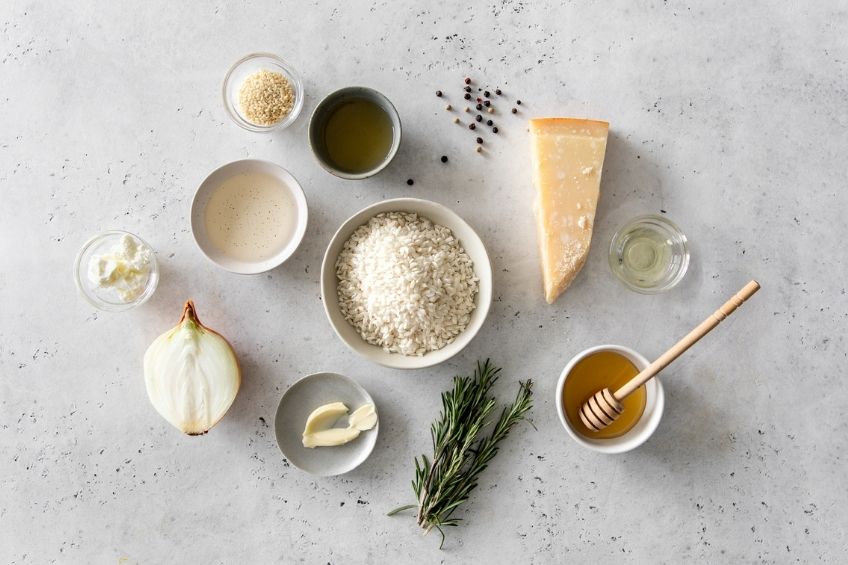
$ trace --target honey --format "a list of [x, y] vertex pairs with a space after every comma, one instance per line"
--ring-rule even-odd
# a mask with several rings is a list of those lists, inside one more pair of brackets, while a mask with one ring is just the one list
[[601, 351], [588, 356], [577, 363], [566, 378], [563, 390], [563, 406], [567, 417], [572, 427], [582, 435], [588, 438], [601, 439], [615, 438], [626, 433], [635, 426], [642, 416], [646, 405], [647, 394], [644, 384], [622, 401], [623, 412], [611, 425], [597, 432], [591, 431], [582, 423], [579, 413], [582, 406], [597, 391], [608, 387], [612, 393], [640, 372], [631, 361], [619, 353], [611, 351]]

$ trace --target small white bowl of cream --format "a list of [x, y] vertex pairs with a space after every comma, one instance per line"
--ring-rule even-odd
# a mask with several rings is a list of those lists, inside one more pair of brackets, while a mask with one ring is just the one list
[[199, 248], [213, 263], [230, 272], [241, 274], [258, 274], [279, 266], [294, 253], [304, 236], [308, 217], [306, 197], [300, 185], [287, 170], [271, 162], [249, 159], [232, 162], [216, 169], [201, 183], [194, 197], [191, 210], [191, 229]]
[[96, 235], [88, 240], [82, 247], [75, 260], [74, 271], [74, 280], [82, 296], [92, 305], [102, 310], [115, 312], [128, 310], [147, 301], [154, 292], [159, 281], [159, 270], [153, 249], [137, 235], [121, 230], [111, 230]]

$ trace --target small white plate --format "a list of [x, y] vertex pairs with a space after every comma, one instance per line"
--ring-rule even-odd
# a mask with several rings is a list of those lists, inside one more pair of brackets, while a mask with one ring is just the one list
[[[283, 263], [295, 252], [302, 240], [306, 230], [308, 218], [308, 211], [306, 198], [301, 186], [287, 170], [276, 164], [262, 160], [249, 159], [231, 162], [216, 169], [202, 182], [195, 194], [191, 208], [191, 229], [196, 242], [202, 253], [214, 263], [225, 270], [240, 274], [258, 274], [272, 269]], [[296, 206], [296, 225], [291, 238], [283, 248], [273, 256], [261, 261], [253, 262], [239, 260], [229, 256], [213, 245], [208, 236], [205, 224], [205, 215], [206, 207], [213, 194], [225, 180], [233, 176], [245, 173], [264, 173], [279, 180], [281, 187], [289, 192]]]
[[[390, 368], [413, 369], [428, 367], [441, 363], [459, 353], [474, 337], [483, 325], [491, 305], [493, 281], [491, 265], [484, 245], [477, 233], [459, 216], [447, 207], [432, 201], [412, 198], [399, 198], [380, 202], [365, 208], [346, 220], [333, 236], [323, 259], [321, 275], [321, 285], [322, 299], [326, 314], [335, 332], [347, 347], [368, 360]], [[422, 356], [408, 356], [397, 353], [390, 353], [365, 341], [353, 326], [349, 324], [342, 314], [338, 304], [337, 279], [335, 267], [338, 256], [351, 234], [359, 227], [365, 224], [375, 215], [390, 211], [416, 213], [438, 224], [449, 228], [460, 242], [473, 263], [475, 273], [479, 280], [474, 309], [467, 327], [455, 340], [441, 349], [427, 353]]]
[[343, 402], [349, 409], [349, 414], [365, 404], [374, 403], [368, 392], [352, 379], [339, 374], [323, 372], [309, 375], [294, 383], [284, 394], [279, 404], [275, 418], [275, 433], [279, 448], [288, 461], [302, 470], [317, 476], [333, 476], [351, 471], [368, 458], [376, 443], [379, 427], [379, 421], [373, 429], [364, 431], [354, 440], [342, 446], [307, 448], [302, 445], [302, 434], [308, 416], [315, 408], [333, 402]]

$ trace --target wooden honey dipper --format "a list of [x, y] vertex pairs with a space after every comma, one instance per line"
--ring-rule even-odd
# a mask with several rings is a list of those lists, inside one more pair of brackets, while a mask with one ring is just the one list
[[597, 392], [581, 407], [580, 416], [582, 422], [590, 431], [599, 431], [608, 426], [618, 418], [623, 410], [621, 401], [635, 391], [672, 362], [713, 329], [760, 289], [759, 282], [752, 280], [709, 317], [657, 359], [629, 381], [613, 393], [607, 388]]

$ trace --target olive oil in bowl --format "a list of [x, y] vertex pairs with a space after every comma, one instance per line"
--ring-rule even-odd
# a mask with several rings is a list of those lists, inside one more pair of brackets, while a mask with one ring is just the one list
[[360, 179], [372, 176], [387, 166], [396, 153], [400, 143], [400, 120], [394, 107], [388, 99], [377, 91], [361, 87], [348, 87], [330, 94], [316, 107], [309, 125], [310, 145], [320, 164], [331, 173], [344, 179]]
[[357, 174], [374, 169], [385, 160], [391, 148], [393, 139], [393, 128], [390, 118], [380, 106], [366, 99], [354, 99], [337, 106], [328, 119], [323, 133], [329, 159], [335, 167], [345, 172]]

